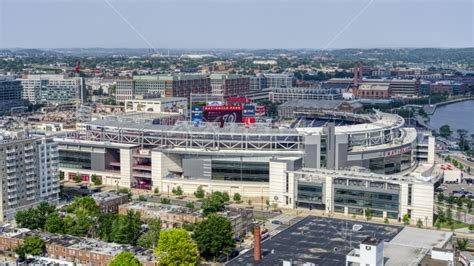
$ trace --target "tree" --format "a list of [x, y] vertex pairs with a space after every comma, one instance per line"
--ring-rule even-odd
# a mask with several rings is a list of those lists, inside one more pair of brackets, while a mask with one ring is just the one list
[[441, 223], [445, 222], [446, 219], [445, 214], [442, 208], [438, 206], [437, 209], [438, 219], [439, 219]]
[[402, 220], [402, 221], [404, 225], [408, 225], [410, 222], [410, 216], [409, 218], [408, 214], [404, 214]]
[[447, 221], [448, 225], [452, 225], [453, 221], [453, 216], [452, 211], [449, 207], [446, 212], [446, 223]]
[[439, 219], [436, 219], [435, 223], [435, 227], [439, 230], [441, 227], [441, 223]]
[[143, 201], [141, 202], [147, 201], [147, 198], [143, 195], [139, 195], [138, 200], [139, 201]]
[[172, 189], [172, 193], [175, 195], [179, 196], [183, 195], [183, 191], [181, 187], [182, 186], [178, 186], [178, 187]]
[[458, 208], [462, 208], [463, 206], [463, 199], [462, 198], [458, 198], [457, 203]]
[[160, 264], [165, 265], [181, 265], [185, 264], [189, 265], [193, 265], [197, 264], [199, 258], [198, 255], [197, 246], [192, 240], [189, 234], [186, 230], [182, 229], [172, 229], [170, 230], [161, 231], [158, 243], [158, 246], [155, 250], [155, 256], [158, 260]]
[[56, 211], [56, 207], [52, 204], [45, 202], [40, 202], [36, 208], [30, 208], [26, 210], [20, 211], [15, 214], [15, 219], [18, 225], [25, 228], [32, 229], [44, 229], [45, 223], [48, 216]]
[[83, 213], [79, 213], [74, 217], [67, 216], [69, 217], [65, 217], [64, 222], [65, 233], [68, 234], [75, 236], [80, 236], [82, 237], [87, 235], [94, 226], [95, 224], [93, 217]]
[[160, 233], [161, 229], [161, 220], [159, 219], [153, 219], [155, 218], [147, 220], [147, 223], [148, 231], [141, 235], [137, 242], [137, 245], [142, 247], [151, 249], [156, 247], [158, 243]]
[[418, 219], [416, 225], [419, 229], [420, 228], [423, 226], [423, 223], [421, 219]]
[[368, 209], [365, 209], [365, 216], [367, 221], [371, 220], [373, 213], [372, 215], [372, 210], [370, 208], [366, 208]]
[[205, 192], [202, 187], [203, 186], [198, 186], [197, 190], [194, 192], [194, 196], [197, 198], [201, 199], [204, 198], [205, 194]]
[[449, 126], [450, 125], [444, 124], [446, 125], [441, 126], [439, 130], [440, 135], [445, 138], [447, 138], [451, 136], [452, 132]]
[[138, 234], [139, 235], [141, 223], [140, 218], [140, 213], [129, 210], [126, 215], [119, 215], [119, 218], [113, 221], [112, 228], [111, 237], [112, 235], [112, 241], [121, 244], [134, 244], [137, 239]]
[[224, 204], [224, 200], [222, 196], [222, 193], [218, 192], [214, 192], [211, 194], [206, 196], [206, 197], [203, 201], [201, 206], [203, 213], [204, 216], [209, 215], [207, 214], [218, 212], [223, 210], [225, 206]]
[[27, 255], [31, 255], [35, 256], [43, 254], [45, 249], [45, 243], [43, 239], [38, 236], [34, 235], [30, 235], [32, 236], [28, 236], [23, 239], [23, 243], [17, 247], [15, 251], [19, 256], [19, 257], [24, 259]]
[[122, 251], [107, 265], [112, 266], [121, 266], [125, 265], [136, 266], [140, 266], [141, 264], [137, 258], [130, 252], [126, 251]]
[[200, 222], [195, 225], [194, 230], [193, 238], [196, 242], [199, 251], [201, 256], [207, 259], [215, 258], [222, 252], [227, 253], [231, 252], [234, 246], [234, 243], [232, 239], [232, 228], [230, 223], [225, 217], [219, 216], [215, 214], [211, 214], [204, 220]]
[[80, 198], [76, 198], [72, 204], [71, 205], [73, 209], [74, 214], [79, 215], [81, 214], [89, 216], [98, 214], [99, 210], [97, 205], [95, 201], [92, 197], [88, 196], [87, 196]]
[[73, 180], [77, 183], [81, 183], [82, 181], [81, 177], [80, 176], [76, 174], [73, 178]]
[[100, 179], [97, 175], [93, 174], [91, 177], [91, 180], [95, 186], [99, 186], [103, 184], [102, 183], [101, 177]]
[[437, 195], [437, 198], [438, 204], [442, 204], [444, 200], [444, 194], [441, 192], [440, 191]]
[[239, 193], [235, 193], [233, 196], [233, 200], [236, 202], [240, 202], [241, 200], [241, 195]]
[[462, 251], [466, 250], [467, 246], [468, 248], [469, 240], [466, 238], [462, 238], [464, 239], [457, 239], [456, 241], [456, 245], [458, 249]]
[[118, 215], [114, 213], [104, 213], [106, 214], [102, 214], [98, 215], [97, 228], [97, 236], [103, 241], [110, 242], [112, 239], [111, 235], [112, 233], [112, 227], [113, 223], [117, 218], [118, 220]]
[[225, 202], [229, 202], [230, 200], [230, 198], [228, 192], [224, 192], [222, 193], [222, 197], [224, 201]]
[[471, 212], [471, 210], [473, 206], [473, 204], [471, 200], [469, 198], [466, 205], [467, 205], [468, 212]]
[[195, 206], [193, 202], [187, 202], [185, 206], [186, 208], [193, 209], [195, 208]]
[[54, 214], [49, 215], [45, 223], [45, 230], [51, 233], [56, 233], [63, 234], [64, 232], [64, 222], [62, 217], [57, 213], [52, 213]]
[[387, 217], [384, 218], [384, 223], [387, 224], [389, 224], [389, 221]]
[[154, 190], [154, 194], [159, 194], [159, 189], [157, 186]]

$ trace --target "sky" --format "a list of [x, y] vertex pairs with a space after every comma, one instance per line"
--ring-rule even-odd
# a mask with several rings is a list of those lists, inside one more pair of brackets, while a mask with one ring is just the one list
[[474, 47], [474, 0], [0, 0], [0, 48], [145, 48], [166, 49], [189, 48], [247, 48], [252, 49], [269, 48], [301, 48], [328, 49], [351, 48], [450, 47]]

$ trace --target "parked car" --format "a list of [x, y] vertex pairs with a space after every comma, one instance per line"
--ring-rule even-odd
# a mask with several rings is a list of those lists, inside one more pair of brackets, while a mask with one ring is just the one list
[[280, 225], [283, 223], [279, 220], [272, 220], [271, 223], [274, 224]]

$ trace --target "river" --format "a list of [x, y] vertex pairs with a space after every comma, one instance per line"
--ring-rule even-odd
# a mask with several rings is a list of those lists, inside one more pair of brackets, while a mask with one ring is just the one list
[[474, 100], [467, 100], [469, 101], [464, 101], [437, 107], [435, 112], [430, 118], [429, 125], [438, 131], [441, 126], [445, 124], [448, 124], [455, 135], [457, 135], [456, 130], [459, 129], [464, 129], [468, 130], [468, 137], [470, 134], [474, 134]]

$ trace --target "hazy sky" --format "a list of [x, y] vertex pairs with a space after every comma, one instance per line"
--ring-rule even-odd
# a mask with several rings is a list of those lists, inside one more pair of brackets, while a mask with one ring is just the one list
[[26, 48], [115, 47], [138, 48], [348, 48], [391, 47], [474, 47], [474, 0], [262, 0], [55, 0], [0, 0], [0, 48], [21, 47]]

